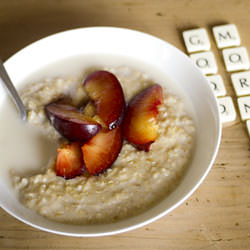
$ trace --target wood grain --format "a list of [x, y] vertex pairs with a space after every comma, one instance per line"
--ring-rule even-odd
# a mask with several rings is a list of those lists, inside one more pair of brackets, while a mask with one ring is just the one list
[[[19, 249], [110, 249], [139, 249], [150, 250], [154, 249], [189, 250], [203, 249], [212, 250], [250, 249], [250, 146], [244, 123], [240, 122], [239, 115], [234, 125], [223, 129], [222, 143], [215, 163], [207, 178], [196, 192], [182, 205], [163, 218], [149, 225], [137, 230], [119, 235], [100, 238], [79, 238], [65, 237], [51, 234], [34, 229], [18, 221], [0, 209], [0, 250]], [[243, 45], [250, 51], [250, 38], [249, 27], [250, 5], [249, 0], [175, 0], [94, 0], [90, 1], [74, 0], [0, 0], [0, 55], [3, 61], [25, 46], [47, 35], [68, 29], [91, 26], [117, 26], [140, 30], [157, 36], [171, 43], [180, 49], [185, 51], [181, 35], [182, 31], [189, 28], [202, 27], [207, 28], [219, 68], [219, 72], [224, 79], [228, 93], [235, 99], [229, 76], [225, 71], [220, 51], [216, 50], [211, 31], [211, 27], [218, 24], [235, 23], [239, 30]]]

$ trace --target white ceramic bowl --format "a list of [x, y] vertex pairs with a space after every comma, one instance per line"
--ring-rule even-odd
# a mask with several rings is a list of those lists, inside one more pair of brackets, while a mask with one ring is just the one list
[[[115, 234], [138, 228], [156, 220], [167, 214], [179, 205], [193, 193], [205, 178], [209, 171], [213, 163], [219, 147], [221, 132], [221, 126], [217, 104], [216, 100], [207, 80], [185, 54], [166, 42], [150, 35], [143, 33], [126, 29], [106, 27], [95, 27], [91, 28], [84, 28], [68, 31], [53, 35], [38, 41], [18, 52], [4, 63], [14, 83], [17, 87], [27, 75], [37, 71], [46, 65], [75, 55], [94, 54], [101, 53], [119, 55], [134, 58], [145, 62], [161, 70], [166, 70], [167, 74], [171, 78], [181, 87], [192, 102], [196, 118], [195, 122], [197, 131], [196, 145], [194, 151], [194, 155], [187, 172], [178, 187], [168, 196], [151, 209], [135, 217], [126, 219], [116, 223], [99, 225], [67, 225], [51, 221], [31, 212], [22, 206], [16, 198], [15, 195], [0, 182], [0, 205], [7, 212], [23, 222], [42, 230], [59, 234], [73, 236], [102, 236]], [[6, 94], [2, 88], [0, 88], [0, 99]]]

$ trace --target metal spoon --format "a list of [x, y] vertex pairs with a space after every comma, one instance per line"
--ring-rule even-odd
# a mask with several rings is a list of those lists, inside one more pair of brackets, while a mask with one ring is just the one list
[[21, 119], [25, 121], [27, 118], [27, 112], [25, 107], [20, 97], [9, 76], [0, 58], [0, 79], [3, 84], [6, 88], [12, 99], [16, 105], [19, 111], [21, 118]]

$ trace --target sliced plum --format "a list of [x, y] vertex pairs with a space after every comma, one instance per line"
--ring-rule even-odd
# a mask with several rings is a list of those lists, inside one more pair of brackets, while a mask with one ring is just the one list
[[123, 138], [121, 126], [109, 131], [102, 131], [100, 132], [82, 146], [83, 159], [86, 170], [92, 175], [97, 175], [103, 172], [112, 165], [117, 158], [119, 154], [122, 147], [123, 142]]
[[57, 103], [51, 103], [45, 106], [45, 110], [49, 119], [51, 123], [58, 132], [64, 137], [70, 141], [74, 141], [85, 142], [89, 140], [101, 130], [101, 125], [92, 118], [80, 113], [77, 108], [69, 105]]
[[158, 133], [157, 117], [158, 113], [158, 106], [163, 103], [163, 94], [161, 86], [157, 84], [155, 84], [150, 87], [144, 90], [138, 94], [129, 102], [123, 124], [123, 132], [126, 139], [131, 143], [141, 150], [148, 151], [150, 150], [150, 145], [157, 139]]
[[111, 73], [107, 71], [97, 71], [90, 74], [85, 80], [83, 84], [84, 88], [89, 96], [92, 100], [95, 106], [95, 111], [97, 116], [99, 117], [109, 130], [111, 130], [121, 124], [123, 119], [126, 106], [123, 91], [121, 85], [116, 76]]
[[72, 143], [63, 145], [62, 147], [58, 148], [58, 153], [56, 161], [56, 172], [57, 176], [60, 176], [66, 179], [70, 179], [80, 175], [84, 172], [83, 158], [82, 156], [81, 147], [80, 143], [76, 142]]

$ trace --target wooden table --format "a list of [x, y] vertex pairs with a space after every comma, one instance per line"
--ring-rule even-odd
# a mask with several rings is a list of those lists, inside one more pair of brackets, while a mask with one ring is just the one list
[[[250, 249], [250, 151], [249, 140], [244, 123], [240, 122], [239, 113], [236, 123], [232, 126], [223, 129], [222, 143], [215, 163], [210, 173], [197, 191], [182, 205], [163, 218], [140, 229], [112, 237], [92, 238], [76, 238], [59, 236], [40, 231], [24, 224], [13, 218], [0, 208], [0, 249], [100, 249], [142, 249], [146, 250], [159, 249], [182, 250], [211, 249]], [[0, 56], [4, 60], [25, 46], [45, 36], [61, 31], [78, 27], [97, 26], [119, 26], [143, 31], [159, 37], [185, 51], [181, 34], [182, 30], [198, 27], [206, 27], [212, 42], [212, 50], [215, 54], [219, 68], [219, 72], [224, 79], [228, 93], [235, 99], [228, 72], [226, 74], [221, 56], [215, 46], [211, 31], [211, 26], [227, 23], [235, 23], [239, 30], [243, 45], [250, 51], [250, 33], [249, 29], [250, 19], [250, 0], [244, 0], [155, 0], [67, 0], [0, 0]]]

